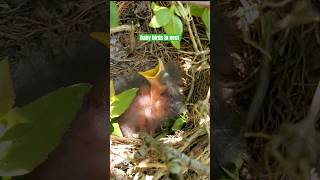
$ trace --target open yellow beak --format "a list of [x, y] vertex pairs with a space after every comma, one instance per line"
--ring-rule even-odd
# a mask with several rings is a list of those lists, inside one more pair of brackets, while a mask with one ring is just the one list
[[159, 59], [159, 62], [157, 66], [153, 69], [148, 70], [144, 72], [137, 72], [148, 80], [156, 79], [159, 76], [160, 72], [164, 70], [164, 66], [163, 62]]

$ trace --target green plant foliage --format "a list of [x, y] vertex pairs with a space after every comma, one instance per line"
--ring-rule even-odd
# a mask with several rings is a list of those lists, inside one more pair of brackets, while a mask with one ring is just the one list
[[167, 7], [158, 6], [156, 3], [152, 2], [151, 5], [151, 7], [154, 13], [155, 13], [160, 10], [165, 8]]
[[112, 118], [110, 122], [111, 124], [110, 129], [110, 133], [113, 135], [120, 136], [118, 137], [123, 137], [120, 127], [115, 117], [113, 120]]
[[110, 90], [109, 89], [110, 93], [110, 98], [113, 98], [115, 95], [115, 91], [114, 84], [113, 80], [110, 80], [110, 88], [109, 86]]
[[205, 26], [207, 31], [210, 32], [210, 9], [201, 7], [196, 5], [191, 5], [190, 9], [191, 15], [198, 17], [200, 17], [202, 20]]
[[81, 106], [84, 95], [88, 92], [91, 87], [89, 84], [78, 84], [69, 87], [61, 88], [40, 98], [33, 102], [21, 108], [15, 107], [17, 108], [11, 109], [5, 116], [1, 117], [7, 121], [7, 126], [3, 134], [1, 134], [0, 141], [2, 147], [0, 150], [0, 176], [16, 176], [25, 174], [31, 171], [47, 158], [48, 154], [58, 145], [63, 135], [76, 115]]
[[[164, 31], [168, 34], [177, 34], [182, 35], [183, 30], [183, 26], [181, 21], [179, 17], [175, 15], [172, 15], [168, 24], [164, 26]], [[180, 49], [180, 41], [171, 41], [171, 42], [175, 48]]]
[[187, 17], [190, 12], [190, 9], [188, 5], [188, 8], [184, 8], [180, 6], [178, 6], [174, 8], [175, 13], [180, 17]]
[[199, 17], [201, 17], [203, 13], [205, 8], [201, 7], [197, 5], [191, 5], [190, 9], [191, 15]]
[[202, 21], [203, 21], [207, 31], [210, 32], [210, 10], [206, 8], [205, 9], [201, 17]]
[[[163, 7], [159, 6], [153, 2], [152, 1], [151, 7], [154, 13], [154, 15], [151, 20], [149, 24], [150, 27], [154, 28], [158, 28], [163, 27], [165, 32], [168, 34], [175, 34], [182, 35], [183, 28], [182, 23], [179, 17], [174, 14], [175, 12], [179, 14], [181, 17], [181, 13], [178, 9], [177, 11], [174, 5], [170, 7], [170, 9], [166, 8], [168, 7]], [[171, 41], [171, 42], [175, 48], [180, 49], [180, 41]]]
[[[114, 135], [118, 136], [122, 136], [122, 134], [118, 123], [116, 119], [118, 117], [126, 111], [135, 97], [138, 89], [137, 88], [133, 88], [123, 92], [118, 95], [115, 95], [111, 96], [110, 101], [110, 125], [111, 123], [110, 130], [111, 134]], [[113, 81], [110, 81], [110, 90], [114, 92]]]
[[110, 117], [113, 118], [119, 117], [129, 106], [133, 100], [135, 96], [138, 89], [137, 88], [133, 88], [128, 90], [127, 90], [123, 92], [118, 95], [114, 96], [112, 99], [110, 106]]
[[187, 115], [185, 113], [181, 115], [175, 120], [175, 121], [172, 127], [171, 128], [174, 132], [180, 130], [181, 130], [181, 129], [184, 125], [185, 124], [187, 119]]
[[165, 7], [161, 7], [163, 8], [159, 8], [155, 13], [154, 11], [155, 15], [152, 18], [149, 24], [150, 27], [155, 28], [159, 28], [163, 26], [164, 26], [169, 23], [170, 18], [172, 15], [169, 9]]
[[1, 116], [7, 113], [13, 106], [15, 102], [15, 96], [14, 92], [10, 75], [8, 60], [6, 59], [0, 59], [0, 116]]
[[119, 18], [118, 13], [117, 6], [115, 2], [116, 1], [110, 1], [110, 26], [111, 28], [114, 27], [118, 26], [119, 22]]

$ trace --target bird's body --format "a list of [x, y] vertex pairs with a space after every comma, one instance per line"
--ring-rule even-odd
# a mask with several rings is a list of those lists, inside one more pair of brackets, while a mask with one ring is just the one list
[[182, 96], [179, 92], [179, 74], [176, 68], [173, 64], [168, 64], [165, 66], [161, 67], [156, 70], [150, 70], [149, 72], [139, 73], [148, 81], [140, 81], [140, 84], [135, 82], [139, 79], [128, 82], [127, 87], [129, 83], [130, 84], [137, 85], [139, 89], [134, 99], [126, 111], [118, 118], [118, 122], [120, 126], [122, 133], [126, 136], [130, 136], [133, 134], [140, 132], [146, 132], [150, 134], [153, 134], [161, 130], [161, 126], [166, 123], [169, 119], [173, 118], [179, 114], [183, 110]]

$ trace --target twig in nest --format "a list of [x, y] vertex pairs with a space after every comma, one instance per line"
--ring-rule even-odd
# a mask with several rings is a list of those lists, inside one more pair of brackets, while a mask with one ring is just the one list
[[198, 55], [196, 56], [201, 55], [206, 55], [210, 53], [210, 49], [207, 49], [202, 51], [196, 52], [189, 52], [181, 50], [178, 52], [190, 55]]
[[265, 39], [265, 49], [259, 46], [254, 42], [248, 38], [248, 36], [244, 31], [244, 41], [252, 46], [257, 49], [264, 55], [260, 71], [259, 82], [260, 82], [257, 89], [252, 102], [250, 106], [246, 122], [246, 128], [251, 128], [258, 113], [262, 105], [268, 89], [271, 75], [271, 61], [272, 59], [270, 53], [269, 53], [271, 49], [271, 35]]
[[202, 128], [197, 128], [195, 132], [193, 133], [192, 133], [191, 137], [187, 138], [185, 141], [183, 146], [179, 148], [180, 151], [184, 151], [192, 142], [193, 140], [201, 136], [206, 134], [206, 131]]
[[194, 67], [191, 67], [191, 75], [186, 74], [188, 75], [188, 76], [192, 78], [190, 89], [188, 94], [186, 102], [189, 102], [194, 90], [194, 86], [195, 80], [194, 75], [195, 77], [195, 72]]
[[135, 39], [134, 35], [135, 29], [136, 28], [132, 25], [120, 25], [122, 26], [118, 26], [110, 29], [110, 34], [118, 33], [119, 32], [126, 31], [130, 32], [129, 39], [130, 37], [130, 42], [129, 49], [130, 49], [129, 53], [132, 53], [134, 51], [136, 42]]
[[96, 3], [94, 3], [92, 4], [85, 9], [74, 18], [73, 17], [72, 21], [78, 21], [76, 20], [80, 19], [80, 17], [84, 16], [88, 11], [89, 13], [91, 9], [101, 4], [103, 4], [106, 2], [104, 0]]
[[130, 25], [120, 25], [122, 26], [118, 26], [116, 27], [110, 28], [110, 34], [116, 33], [124, 31], [133, 31], [134, 30], [134, 26]]
[[111, 174], [111, 178], [115, 180], [121, 180], [126, 179], [126, 175], [125, 172], [120, 169], [116, 168], [111, 168], [110, 170]]
[[262, 8], [269, 7], [270, 8], [281, 7], [287, 4], [293, 0], [282, 0], [284, 1], [276, 2], [272, 2], [268, 1], [263, 4], [262, 7]]
[[210, 2], [208, 1], [182, 1], [180, 2], [186, 3], [193, 4], [204, 7], [209, 8], [210, 8]]
[[255, 68], [248, 76], [248, 77], [243, 80], [239, 82], [234, 82], [224, 83], [220, 85], [224, 88], [237, 88], [242, 86], [248, 83], [257, 73], [259, 69], [260, 68]]
[[308, 114], [306, 118], [300, 122], [296, 124], [283, 124], [280, 128], [279, 133], [275, 135], [270, 143], [269, 147], [269, 151], [276, 159], [280, 163], [283, 168], [299, 179], [310, 179], [310, 171], [317, 163], [317, 161], [320, 156], [319, 151], [320, 153], [320, 135], [315, 128], [320, 109], [320, 80], [318, 86], [314, 95]]
[[257, 133], [253, 132], [248, 132], [244, 134], [244, 137], [247, 138], [262, 138], [270, 140], [271, 138], [271, 136], [267, 134], [260, 132]]
[[[195, 37], [194, 37], [192, 29], [191, 30], [190, 19], [192, 18], [190, 14], [188, 15], [190, 16], [188, 20], [184, 15], [183, 18], [183, 19], [187, 25], [190, 37], [194, 48], [197, 54], [199, 51], [197, 44], [195, 40]], [[179, 6], [181, 7], [183, 11], [184, 11], [184, 8], [181, 2], [178, 1]], [[183, 14], [188, 14], [186, 13], [184, 12], [185, 13]]]
[[25, 1], [23, 2], [16, 7], [16, 8], [8, 10], [9, 11], [0, 12], [0, 15], [4, 14], [8, 14], [13, 13], [17, 11], [23, 7], [28, 1]]
[[190, 168], [194, 170], [200, 175], [209, 176], [210, 172], [210, 168], [206, 165], [205, 165], [198, 161], [191, 158], [175, 149], [161, 143], [152, 138], [150, 135], [145, 134], [141, 134], [142, 137], [144, 141], [145, 146], [141, 146], [150, 149], [154, 149], [160, 152], [165, 158], [166, 163], [171, 175], [180, 176], [181, 176], [183, 170], [185, 166]]
[[[199, 36], [195, 25], [193, 20], [192, 16], [190, 16], [190, 20], [192, 25], [193, 31], [195, 35], [197, 41], [201, 52], [202, 50], [203, 52], [203, 49]], [[202, 60], [205, 60], [206, 59], [204, 54], [201, 54]]]

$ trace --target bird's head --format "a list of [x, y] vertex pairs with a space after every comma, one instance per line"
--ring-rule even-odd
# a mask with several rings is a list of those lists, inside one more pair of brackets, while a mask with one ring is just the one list
[[165, 64], [164, 65], [163, 61], [159, 60], [158, 65], [153, 69], [143, 72], [139, 72], [139, 74], [143, 76], [149, 82], [151, 89], [151, 91], [155, 92], [157, 94], [164, 94], [172, 100], [170, 106], [174, 106], [170, 109], [173, 109], [174, 113], [184, 111], [182, 107], [184, 107], [182, 91], [181, 87], [182, 81], [181, 73], [180, 72], [176, 65], [172, 62], [169, 62]]
[[162, 60], [159, 60], [158, 65], [154, 68], [143, 72], [139, 72], [139, 74], [143, 76], [150, 84], [151, 88], [154, 88], [162, 92], [159, 93], [161, 93], [167, 89], [166, 84], [162, 79], [164, 78], [162, 77], [166, 75], [166, 69]]
[[139, 72], [139, 74], [143, 76], [145, 78], [151, 83], [152, 81], [159, 80], [160, 74], [165, 71], [165, 68], [163, 63], [160, 59], [158, 65], [154, 68], [143, 72]]
[[147, 71], [141, 72], [138, 73], [145, 78], [149, 83], [151, 87], [152, 88], [156, 88], [163, 92], [166, 91], [170, 94], [173, 95], [177, 96], [178, 95], [180, 90], [179, 90], [182, 83], [182, 79], [181, 74], [177, 67], [173, 62], [169, 62], [165, 64], [164, 64], [162, 60], [159, 59], [158, 65], [154, 68]]
[[158, 64], [155, 68], [143, 72], [139, 72], [139, 74], [143, 76], [144, 78], [148, 80], [151, 85], [154, 81], [158, 81], [162, 84], [167, 84], [169, 80], [170, 81], [175, 84], [180, 85], [181, 83], [181, 77], [180, 73], [177, 68], [175, 64], [171, 62], [164, 64], [162, 60], [159, 59]]

